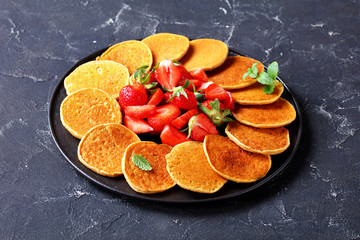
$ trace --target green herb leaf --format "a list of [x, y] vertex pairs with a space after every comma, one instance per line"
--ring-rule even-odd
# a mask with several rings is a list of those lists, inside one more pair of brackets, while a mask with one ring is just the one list
[[262, 89], [263, 91], [263, 93], [267, 94], [271, 94], [274, 90], [275, 85], [272, 83], [272, 84], [264, 86]]
[[141, 155], [135, 154], [132, 157], [132, 161], [136, 166], [145, 171], [149, 171], [153, 169], [152, 168], [148, 161]]
[[242, 78], [243, 80], [250, 75], [249, 74], [247, 71], [246, 74], [245, 72]]
[[267, 85], [271, 84], [273, 81], [273, 79], [265, 72], [261, 72], [257, 78], [256, 78], [258, 82], [262, 84]]
[[267, 71], [268, 74], [271, 79], [274, 80], [276, 79], [278, 72], [278, 63], [275, 61], [273, 62], [268, 66]]

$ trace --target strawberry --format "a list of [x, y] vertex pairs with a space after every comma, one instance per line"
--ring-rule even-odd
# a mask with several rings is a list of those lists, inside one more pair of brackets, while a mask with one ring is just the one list
[[164, 95], [161, 89], [160, 88], [158, 89], [151, 95], [147, 104], [148, 105], [158, 105], [162, 100], [164, 96]]
[[157, 113], [156, 106], [154, 105], [143, 105], [139, 106], [129, 106], [125, 108], [125, 115], [129, 116], [129, 117], [141, 119], [150, 117], [156, 114]]
[[192, 117], [200, 112], [197, 110], [199, 109], [195, 108], [193, 109], [192, 109], [183, 114], [174, 120], [172, 121], [172, 125], [176, 127], [177, 129], [181, 129], [186, 126], [191, 118]]
[[[225, 91], [227, 95], [227, 99], [226, 97], [225, 100], [222, 101], [223, 104], [225, 109], [233, 110], [235, 106], [235, 103], [233, 98], [230, 92], [229, 91]], [[221, 103], [220, 104], [221, 106]]]
[[185, 133], [181, 132], [177, 129], [169, 124], [167, 124], [163, 129], [160, 135], [161, 140], [163, 144], [165, 144], [169, 145], [173, 147], [178, 144], [188, 141], [193, 141], [189, 138], [187, 138], [187, 136]]
[[230, 115], [231, 111], [228, 109], [223, 109], [224, 105], [217, 99], [214, 100], [208, 100], [203, 103], [199, 106], [202, 112], [206, 114], [211, 121], [217, 126], [219, 126], [223, 123], [232, 121], [232, 119], [226, 116]]
[[189, 80], [190, 83], [188, 87], [185, 88], [189, 90], [192, 91], [194, 90], [194, 85], [196, 90], [198, 88], [202, 85], [202, 82], [200, 80], [196, 79], [183, 79], [178, 82], [177, 86], [184, 86], [186, 82], [186, 80]]
[[198, 87], [197, 91], [205, 91], [209, 85], [210, 87], [210, 85], [214, 83], [210, 81], [211, 82], [203, 82], [199, 88]]
[[153, 129], [145, 120], [139, 119], [135, 119], [128, 116], [125, 116], [124, 119], [124, 125], [135, 133], [137, 134], [141, 133], [145, 133], [153, 131]]
[[217, 98], [220, 101], [222, 101], [226, 99], [227, 97], [227, 95], [224, 89], [220, 86], [216, 84], [211, 84], [206, 88], [204, 92], [205, 92], [205, 98], [208, 99], [212, 100]]
[[171, 93], [171, 97], [168, 101], [171, 103], [176, 105], [181, 109], [185, 110], [189, 110], [197, 107], [197, 101], [194, 92], [192, 92], [180, 86], [173, 89], [173, 90]]
[[198, 68], [200, 69], [196, 69], [189, 72], [189, 74], [190, 74], [192, 78], [199, 80], [203, 82], [207, 82], [208, 80], [208, 78], [205, 72], [202, 68]]
[[147, 83], [147, 84], [149, 83], [156, 82], [155, 73], [153, 71], [149, 71], [147, 72], [142, 75], [142, 79], [146, 78], [144, 79], [146, 79], [148, 75], [150, 76], [148, 77], [149, 79]]
[[124, 109], [128, 106], [145, 105], [147, 102], [148, 98], [146, 90], [140, 83], [136, 83], [132, 85], [127, 85], [125, 86], [120, 90], [119, 99], [118, 101], [122, 109]]
[[170, 123], [180, 115], [181, 113], [180, 108], [175, 105], [171, 104], [167, 104], [162, 106], [157, 107], [157, 113], [153, 116], [148, 118], [148, 122], [153, 128], [155, 132], [161, 132], [165, 125]]
[[181, 80], [191, 79], [193, 78], [190, 74], [182, 64], [178, 62], [175, 62], [174, 65], [179, 68], [179, 69], [181, 73]]
[[203, 141], [206, 135], [218, 135], [219, 133], [217, 130], [215, 125], [211, 122], [209, 118], [207, 118], [205, 114], [201, 113], [200, 114], [192, 117], [189, 122], [189, 135], [193, 140], [198, 141]]
[[182, 77], [182, 73], [180, 69], [176, 66], [174, 64], [171, 60], [162, 60], [159, 65], [155, 71], [155, 75], [156, 79], [160, 84], [162, 86], [166, 88], [167, 89], [172, 90], [177, 84], [181, 78]]

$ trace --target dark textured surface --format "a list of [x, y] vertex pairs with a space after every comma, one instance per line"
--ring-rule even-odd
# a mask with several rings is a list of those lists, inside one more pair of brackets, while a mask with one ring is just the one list
[[[2, 0], [0, 6], [0, 192], [0, 239], [200, 239], [205, 237], [211, 239], [360, 239], [360, 163], [359, 159], [360, 99], [360, 3], [356, 1], [251, 1], [235, 2], [231, 1], [159, 1], [155, 2], [131, 1], [18, 1]], [[143, 38], [156, 32], [173, 32], [193, 38], [209, 37], [219, 39], [261, 61], [266, 65], [276, 59], [280, 64], [280, 75], [293, 92], [301, 106], [304, 119], [304, 130], [303, 139], [293, 164], [277, 179], [259, 190], [244, 197], [203, 205], [167, 205], [141, 201], [108, 192], [88, 181], [67, 163], [52, 140], [47, 118], [50, 97], [60, 79], [76, 61], [95, 51], [124, 40]]]

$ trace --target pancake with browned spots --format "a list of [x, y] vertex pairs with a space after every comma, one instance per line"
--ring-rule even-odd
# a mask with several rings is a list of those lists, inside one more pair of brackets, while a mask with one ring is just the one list
[[271, 159], [269, 155], [267, 155], [252, 153], [242, 149], [228, 138], [218, 135], [206, 135], [204, 142], [204, 147], [207, 158], [210, 164], [214, 170], [223, 177], [229, 180], [241, 183], [247, 183], [256, 181], [264, 177], [270, 169], [271, 165]]
[[245, 150], [252, 152], [264, 154], [269, 155], [273, 155], [281, 153], [285, 151], [289, 147], [290, 143], [289, 132], [286, 128], [282, 127], [278, 128], [255, 128], [250, 126], [244, 125], [236, 121], [233, 121], [228, 124], [225, 130], [225, 132], [230, 139], [238, 145]]
[[150, 49], [152, 53], [153, 57], [153, 65], [154, 65], [165, 59], [179, 61], [186, 53], [190, 45], [187, 37], [180, 35], [168, 33], [158, 33], [145, 38], [142, 40]]
[[141, 66], [148, 65], [148, 70], [152, 67], [153, 59], [152, 54], [150, 48], [144, 43], [140, 41], [134, 40], [126, 41], [114, 45], [107, 49], [101, 56], [96, 59], [99, 60], [111, 60], [119, 63], [123, 65], [128, 68], [130, 75], [132, 75], [136, 69]]
[[214, 69], [218, 67], [224, 63], [228, 54], [228, 46], [221, 41], [213, 39], [198, 39], [190, 41], [190, 46], [185, 56], [181, 59], [181, 63], [185, 66], [185, 68], [189, 71], [201, 68], [206, 71]]
[[[159, 145], [153, 142], [137, 142], [130, 145], [126, 150], [124, 156], [122, 160], [122, 167], [125, 178], [127, 182], [134, 191], [147, 194], [162, 192], [174, 186], [175, 182], [170, 176], [166, 168], [167, 163], [165, 157], [166, 154], [170, 153], [172, 147], [168, 145], [162, 144]], [[133, 163], [132, 158], [135, 154], [140, 155], [146, 159], [149, 163], [152, 168], [149, 172], [141, 169]]]
[[218, 68], [212, 71], [208, 72], [208, 81], [211, 81], [215, 84], [217, 84], [228, 90], [237, 89], [243, 88], [251, 85], [257, 82], [257, 80], [249, 77], [243, 79], [243, 75], [248, 71], [248, 68], [251, 68], [254, 63], [258, 63], [256, 66], [259, 73], [264, 71], [264, 65], [257, 60], [242, 56], [229, 56], [224, 63]]
[[275, 86], [274, 90], [271, 94], [267, 94], [263, 93], [263, 89], [264, 85], [257, 82], [257, 83], [251, 85], [245, 88], [230, 91], [234, 101], [242, 105], [260, 105], [269, 104], [274, 102], [278, 100], [282, 94], [284, 90], [284, 86], [283, 85], [279, 83], [275, 84]]
[[233, 116], [240, 122], [247, 125], [260, 128], [272, 128], [281, 127], [291, 123], [295, 120], [296, 116], [296, 112], [293, 106], [289, 102], [282, 98], [280, 98], [273, 103], [265, 105], [258, 105], [248, 106], [235, 104], [235, 108], [232, 112]]
[[89, 130], [84, 136], [80, 142], [78, 148], [78, 157], [81, 163], [96, 173], [106, 176], [115, 177], [123, 174], [121, 161], [127, 147], [132, 143], [140, 141], [139, 137], [129, 129], [120, 124], [110, 123], [112, 124], [101, 124]]
[[109, 94], [101, 90], [90, 88], [82, 89], [75, 92], [66, 97], [63, 101], [60, 108], [60, 118], [63, 125], [74, 137], [81, 139], [86, 132], [96, 125], [107, 123], [122, 123], [122, 114], [118, 102]]
[[207, 160], [204, 152], [203, 143], [194, 141], [189, 141], [191, 142], [186, 142], [176, 145], [168, 155], [166, 155], [167, 163], [167, 169], [171, 176], [178, 185], [183, 188], [191, 191], [203, 193], [213, 193], [219, 190], [227, 181], [227, 180], [222, 177], [214, 171]]

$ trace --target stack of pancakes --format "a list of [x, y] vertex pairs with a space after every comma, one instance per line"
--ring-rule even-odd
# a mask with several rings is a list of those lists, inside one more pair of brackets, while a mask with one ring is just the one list
[[[276, 84], [273, 94], [263, 94], [261, 85], [254, 79], [248, 77], [243, 79], [243, 75], [256, 61], [259, 72], [265, 71], [260, 61], [240, 56], [228, 56], [228, 46], [219, 40], [209, 39], [198, 39], [190, 41], [187, 37], [168, 33], [160, 33], [148, 37], [139, 42], [135, 40], [122, 42], [112, 46], [95, 60], [81, 65], [65, 78], [64, 85], [68, 95], [61, 104], [60, 115], [64, 127], [75, 137], [81, 139], [78, 146], [78, 157], [80, 162], [90, 169], [99, 174], [110, 177], [117, 177], [123, 175], [131, 188], [136, 191], [145, 194], [162, 192], [176, 185], [191, 191], [203, 193], [213, 193], [219, 190], [228, 180], [245, 183], [257, 181], [266, 175], [271, 166], [271, 155], [282, 153], [290, 146], [289, 132], [284, 126], [292, 122], [297, 115], [291, 104], [280, 97], [284, 89], [282, 84]], [[190, 71], [201, 67], [207, 72], [209, 80], [230, 91], [237, 105], [232, 113], [235, 120], [226, 126], [226, 136], [212, 135], [206, 136], [204, 143], [192, 141], [177, 145], [173, 148], [167, 145], [141, 141], [137, 135], [122, 125], [122, 112], [116, 99], [122, 87], [126, 85], [129, 78], [139, 66], [148, 65], [149, 69], [164, 58], [179, 61]], [[145, 171], [136, 166], [132, 161], [134, 154], [143, 156], [151, 165], [152, 170]]]

